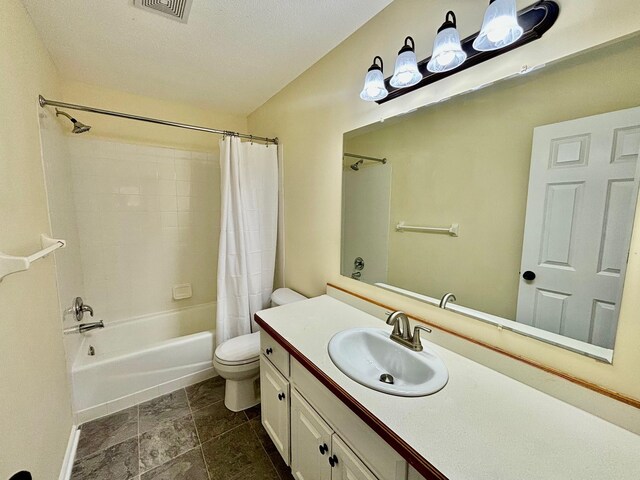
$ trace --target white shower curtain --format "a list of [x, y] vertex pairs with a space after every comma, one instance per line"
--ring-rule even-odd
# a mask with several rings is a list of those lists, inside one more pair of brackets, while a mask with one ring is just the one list
[[237, 137], [225, 137], [220, 142], [221, 190], [221, 225], [218, 260], [216, 337], [218, 344], [230, 338], [257, 331], [253, 318], [255, 312], [267, 307], [273, 287], [276, 250], [278, 211], [278, 170], [277, 147], [243, 142]]

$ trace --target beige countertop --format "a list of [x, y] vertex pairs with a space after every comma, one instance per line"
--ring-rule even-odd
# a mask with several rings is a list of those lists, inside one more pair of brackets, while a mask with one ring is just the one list
[[327, 345], [334, 334], [350, 328], [365, 327], [391, 329], [381, 320], [328, 296], [323, 296], [259, 312], [261, 319], [378, 420], [383, 423], [425, 459], [451, 480], [514, 480], [525, 479], [640, 480], [640, 436], [623, 429], [428, 341], [428, 335], [423, 335], [423, 344], [441, 357], [449, 371], [449, 380], [445, 388], [433, 395], [413, 398], [392, 396], [369, 389], [350, 379], [335, 366], [328, 355]]

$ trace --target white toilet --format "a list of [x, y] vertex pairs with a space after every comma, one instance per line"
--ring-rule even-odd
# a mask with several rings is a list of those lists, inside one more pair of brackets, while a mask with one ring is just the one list
[[[250, 334], [242, 335], [225, 341], [216, 348], [213, 361], [214, 368], [222, 378], [226, 379], [225, 394], [225, 405], [228, 409], [236, 412], [241, 411], [256, 405], [260, 402], [259, 376], [260, 362], [260, 332], [255, 332]], [[281, 288], [274, 291], [271, 296], [271, 308], [307, 299], [302, 295], [287, 288]]]

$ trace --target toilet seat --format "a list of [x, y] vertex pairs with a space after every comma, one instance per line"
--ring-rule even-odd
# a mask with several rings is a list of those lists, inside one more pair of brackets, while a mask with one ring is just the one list
[[219, 345], [216, 349], [214, 355], [216, 360], [222, 365], [235, 366], [250, 364], [259, 361], [260, 351], [260, 332], [242, 335], [228, 340]]

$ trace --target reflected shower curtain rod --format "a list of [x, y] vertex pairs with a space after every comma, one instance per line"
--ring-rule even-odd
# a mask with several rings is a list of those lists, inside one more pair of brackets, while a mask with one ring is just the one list
[[235, 132], [204, 127], [164, 120], [113, 111], [107, 110], [81, 105], [73, 104], [45, 99], [42, 95], [39, 95], [39, 103], [41, 107], [52, 106], [75, 110], [83, 111], [122, 118], [169, 126], [186, 129], [224, 135], [233, 136], [254, 141], [259, 141], [278, 145], [278, 138], [270, 138], [257, 136]]
[[360, 159], [363, 160], [368, 160], [380, 162], [384, 164], [386, 164], [387, 160], [387, 158], [380, 158], [365, 156], [357, 154], [347, 153], [343, 153], [343, 156]]

